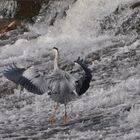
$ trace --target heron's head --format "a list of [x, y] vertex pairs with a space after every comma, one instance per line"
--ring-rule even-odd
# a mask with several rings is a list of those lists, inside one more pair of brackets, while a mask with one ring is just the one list
[[54, 47], [53, 48], [52, 50], [55, 52], [58, 52], [58, 48]]
[[53, 56], [54, 54], [55, 56], [59, 54], [58, 48], [54, 47], [52, 49]]

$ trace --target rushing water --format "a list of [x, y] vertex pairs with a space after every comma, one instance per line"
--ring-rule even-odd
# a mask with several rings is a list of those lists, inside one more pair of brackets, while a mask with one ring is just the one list
[[[0, 42], [0, 71], [4, 70], [4, 65], [14, 62], [19, 66], [24, 66], [25, 67], [31, 64], [41, 71], [46, 69], [47, 73], [52, 70], [52, 61], [49, 56], [51, 48], [55, 46], [59, 48], [61, 57], [60, 63], [62, 68], [63, 67], [67, 68], [69, 64], [75, 60], [79, 56], [85, 59], [92, 72], [93, 78], [89, 89], [84, 95], [75, 101], [70, 102], [68, 106], [68, 112], [70, 116], [70, 121], [68, 125], [64, 126], [63, 121], [64, 106], [60, 105], [59, 111], [56, 113], [57, 119], [56, 125], [53, 127], [49, 124], [48, 119], [55, 103], [45, 94], [40, 96], [25, 91], [20, 94], [13, 83], [9, 81], [0, 74], [1, 97], [0, 100], [0, 136], [2, 140], [18, 140], [22, 139], [37, 140], [44, 140], [48, 139], [53, 140], [65, 139], [78, 140], [118, 140], [133, 140], [140, 139], [140, 87], [139, 89], [140, 81], [139, 77], [140, 75], [140, 64], [140, 44], [139, 35], [135, 28], [130, 28], [129, 22], [125, 22], [130, 18], [135, 22], [135, 16], [131, 17], [131, 15], [135, 12], [139, 12], [139, 9], [130, 8], [132, 0], [78, 0], [74, 3], [69, 0], [65, 1], [61, 1], [56, 1], [51, 7], [51, 12], [47, 12], [46, 14], [39, 14], [37, 22], [33, 25], [28, 25], [31, 31], [18, 36], [14, 35], [15, 31], [8, 33], [16, 41], [12, 42], [9, 38]], [[53, 25], [48, 25], [49, 17], [52, 19], [57, 11], [59, 16]], [[125, 26], [129, 28], [128, 32], [133, 31], [132, 34], [128, 34], [124, 29]], [[120, 10], [116, 16], [114, 12], [117, 8]], [[139, 17], [140, 13], [137, 13], [137, 17]], [[118, 22], [114, 22], [115, 17]], [[124, 27], [120, 26], [125, 23]]]

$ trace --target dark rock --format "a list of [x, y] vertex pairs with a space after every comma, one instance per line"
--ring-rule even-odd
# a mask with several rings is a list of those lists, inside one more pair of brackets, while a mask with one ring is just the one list
[[29, 1], [21, 0], [17, 0], [17, 7], [15, 17], [17, 19], [22, 19], [22, 20], [24, 19], [32, 21], [32, 17], [36, 16], [38, 15], [41, 8], [42, 2], [44, 0], [27, 0]]

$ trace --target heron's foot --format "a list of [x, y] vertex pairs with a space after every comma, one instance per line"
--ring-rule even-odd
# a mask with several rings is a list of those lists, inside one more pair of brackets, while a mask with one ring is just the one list
[[50, 116], [49, 121], [52, 126], [54, 126], [56, 123], [56, 119], [55, 115], [51, 115], [53, 116]]
[[67, 125], [69, 122], [70, 118], [66, 113], [64, 116], [64, 125]]

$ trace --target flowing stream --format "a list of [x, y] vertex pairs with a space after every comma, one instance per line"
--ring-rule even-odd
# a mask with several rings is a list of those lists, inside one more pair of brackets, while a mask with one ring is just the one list
[[[14, 30], [7, 33], [8, 38], [0, 41], [0, 138], [3, 140], [140, 140], [140, 80], [140, 42], [139, 29], [140, 25], [139, 21], [140, 17], [139, 0], [79, 0], [75, 1], [69, 0], [62, 0], [60, 1], [55, 1], [50, 7], [50, 9], [45, 12], [45, 6], [43, 6], [34, 26], [30, 24], [26, 25], [31, 31], [20, 34], [21, 30]], [[48, 120], [56, 103], [51, 100], [47, 94], [40, 95], [35, 95], [25, 90], [20, 94], [14, 83], [7, 80], [2, 74], [2, 72], [6, 65], [14, 62], [20, 67], [26, 67], [32, 64], [37, 69], [41, 71], [46, 70], [49, 74], [53, 68], [53, 61], [50, 56], [50, 49], [53, 47], [58, 47], [60, 51], [60, 65], [62, 68], [69, 69], [69, 65], [80, 56], [86, 61], [92, 72], [92, 81], [87, 92], [76, 100], [69, 103], [68, 106], [68, 113], [70, 117], [70, 121], [68, 125], [64, 126], [63, 123], [64, 105], [60, 105], [59, 110], [56, 114], [57, 119], [55, 127], [53, 127], [49, 124]], [[50, 24], [53, 18], [56, 21]]]

